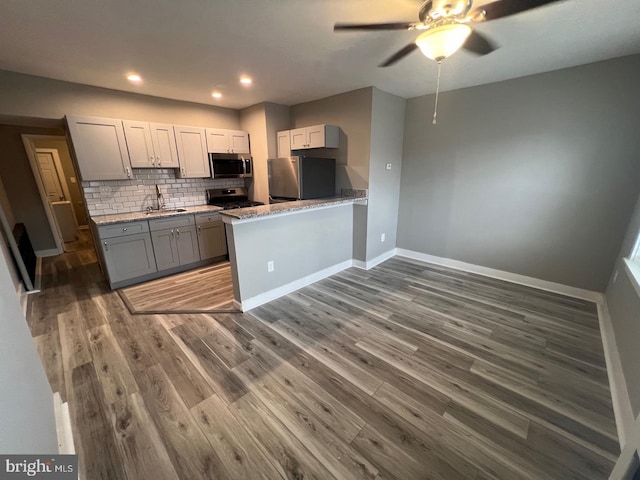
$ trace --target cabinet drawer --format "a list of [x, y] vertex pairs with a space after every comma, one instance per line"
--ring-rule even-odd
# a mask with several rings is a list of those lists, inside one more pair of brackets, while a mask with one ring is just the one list
[[149, 231], [149, 226], [147, 221], [140, 221], [136, 222], [131, 222], [121, 223], [99, 226], [98, 229], [99, 235], [101, 239], [106, 238], [110, 238], [135, 234], [144, 233]]
[[219, 213], [215, 212], [209, 213], [203, 213], [195, 215], [195, 220], [197, 225], [202, 225], [222, 221]]
[[195, 216], [187, 214], [188, 215], [182, 215], [177, 217], [173, 217], [158, 219], [149, 220], [149, 227], [151, 231], [157, 231], [167, 229], [177, 228], [189, 226], [195, 224], [194, 217]]

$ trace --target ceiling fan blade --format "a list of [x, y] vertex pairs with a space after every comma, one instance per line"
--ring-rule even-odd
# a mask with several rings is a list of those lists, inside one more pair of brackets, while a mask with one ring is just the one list
[[355, 30], [406, 30], [410, 29], [413, 25], [413, 23], [406, 23], [391, 23], [369, 24], [350, 24], [336, 23], [334, 26], [334, 31]]
[[463, 48], [478, 55], [485, 55], [493, 52], [496, 48], [492, 42], [486, 37], [475, 31], [472, 31], [462, 48]]
[[421, 7], [419, 13], [419, 18], [420, 22], [424, 22], [425, 21], [432, 6], [432, 0], [426, 0]]
[[480, 9], [486, 11], [485, 20], [492, 20], [509, 16], [540, 7], [549, 4], [565, 0], [498, 0], [496, 1], [482, 6]]
[[411, 53], [417, 48], [417, 44], [413, 43], [410, 43], [398, 51], [390, 57], [383, 63], [378, 66], [381, 67], [386, 67], [390, 66], [394, 64], [404, 57]]

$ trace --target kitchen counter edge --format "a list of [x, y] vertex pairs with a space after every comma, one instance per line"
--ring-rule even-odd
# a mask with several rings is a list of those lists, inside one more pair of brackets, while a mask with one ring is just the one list
[[366, 204], [368, 197], [358, 196], [360, 197], [335, 197], [307, 200], [302, 200], [259, 206], [222, 211], [220, 214], [226, 223], [234, 223], [237, 221], [256, 219], [283, 214], [315, 209], [331, 206], [335, 206], [349, 204]]
[[177, 216], [198, 214], [212, 212], [218, 212], [223, 211], [221, 207], [209, 205], [197, 205], [199, 206], [179, 207], [176, 208], [184, 208], [187, 210], [182, 212], [169, 211], [158, 213], [146, 214], [144, 211], [138, 212], [104, 215], [91, 217], [91, 219], [97, 226], [146, 220], [150, 220]]

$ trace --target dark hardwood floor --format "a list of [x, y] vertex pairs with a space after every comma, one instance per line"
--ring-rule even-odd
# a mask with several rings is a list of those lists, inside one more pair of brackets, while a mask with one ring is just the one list
[[43, 292], [31, 297], [27, 319], [51, 384], [69, 404], [83, 479], [372, 479], [383, 480], [440, 479], [606, 479], [619, 453], [595, 305], [584, 301], [396, 257], [369, 271], [350, 269], [245, 314], [179, 314], [131, 315], [117, 294], [108, 290], [90, 250], [81, 250], [43, 261]]

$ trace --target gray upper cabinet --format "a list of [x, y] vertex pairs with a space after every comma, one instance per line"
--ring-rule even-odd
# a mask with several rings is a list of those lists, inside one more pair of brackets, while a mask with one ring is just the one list
[[136, 121], [124, 120], [123, 123], [131, 165], [134, 168], [179, 168], [177, 149], [173, 127], [173, 125], [158, 124]]
[[207, 142], [207, 148], [209, 153], [223, 153], [250, 154], [250, 145], [248, 132], [236, 130], [206, 128]]
[[100, 239], [100, 245], [110, 283], [113, 289], [114, 284], [145, 275], [153, 273], [157, 271], [152, 244], [147, 221], [107, 225], [99, 227], [98, 231]]
[[288, 130], [286, 131], [277, 132], [277, 154], [278, 158], [285, 158], [291, 156], [291, 140], [290, 135], [291, 131]]
[[149, 125], [155, 156], [156, 166], [160, 168], [179, 168], [179, 162], [175, 136], [173, 125], [150, 123]]
[[130, 161], [133, 168], [150, 168], [155, 167], [155, 158], [149, 125], [147, 122], [132, 121], [123, 119], [123, 123]]
[[67, 117], [69, 131], [81, 178], [85, 181], [96, 180], [114, 180], [131, 178], [131, 168], [122, 121], [118, 119], [71, 115]]
[[179, 164], [179, 178], [203, 178], [211, 176], [209, 167], [205, 129], [203, 128], [183, 126], [174, 126], [176, 145], [177, 145]]
[[315, 148], [339, 148], [339, 127], [332, 125], [317, 125], [315, 126], [306, 127], [290, 130], [290, 149], [295, 150]]

